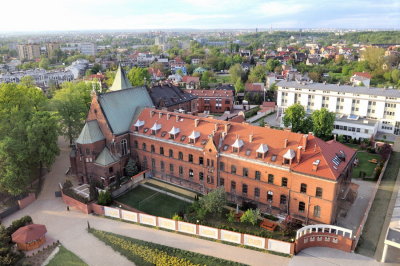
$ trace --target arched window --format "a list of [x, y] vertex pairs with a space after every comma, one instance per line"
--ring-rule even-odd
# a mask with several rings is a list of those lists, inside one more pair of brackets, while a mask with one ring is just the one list
[[299, 212], [303, 213], [305, 210], [305, 203], [303, 202], [299, 202], [299, 207], [298, 208]]
[[287, 201], [287, 199], [286, 195], [281, 195], [280, 198], [280, 204], [285, 205]]
[[142, 144], [142, 148], [145, 152], [147, 148], [146, 147], [146, 143], [144, 143]]
[[178, 153], [178, 158], [179, 160], [183, 160], [183, 153], [181, 152]]
[[288, 179], [286, 177], [282, 177], [281, 182], [281, 186], [283, 187], [287, 187]]
[[173, 158], [173, 150], [171, 149], [169, 149], [169, 157], [172, 158]]
[[254, 195], [255, 197], [259, 197], [260, 195], [260, 189], [259, 188], [255, 188], [254, 191]]
[[128, 146], [127, 141], [128, 140], [124, 139], [122, 140], [121, 141], [121, 152], [122, 156], [126, 155], [128, 152]]
[[321, 213], [321, 207], [317, 205], [315, 206], [314, 207], [314, 216], [316, 217], [320, 217]]

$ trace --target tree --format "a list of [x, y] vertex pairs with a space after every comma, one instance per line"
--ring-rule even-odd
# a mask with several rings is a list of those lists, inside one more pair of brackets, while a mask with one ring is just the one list
[[312, 114], [312, 118], [313, 130], [314, 134], [318, 137], [326, 140], [328, 139], [332, 136], [332, 132], [334, 128], [334, 125], [335, 115], [333, 112], [329, 112], [326, 108], [323, 108], [319, 110], [315, 110]]
[[368, 47], [362, 52], [362, 56], [366, 62], [368, 62], [370, 69], [381, 69], [382, 66], [384, 62], [384, 57], [385, 51], [383, 48], [375, 47], [370, 46], [372, 47]]
[[112, 197], [111, 193], [107, 190], [105, 191], [100, 191], [99, 195], [98, 196], [98, 204], [100, 205], [107, 206], [111, 204], [112, 202]]
[[201, 87], [206, 88], [207, 88], [210, 82], [211, 77], [213, 76], [212, 72], [208, 71], [204, 71], [206, 72], [203, 72], [200, 79], [201, 83]]
[[39, 67], [47, 70], [48, 69], [49, 69], [50, 62], [48, 58], [42, 58], [39, 63]]
[[316, 72], [311, 72], [307, 75], [309, 75], [309, 78], [315, 82], [320, 82], [322, 78], [322, 75], [320, 73]]
[[254, 209], [249, 209], [245, 211], [241, 217], [240, 220], [242, 223], [249, 223], [253, 225], [255, 225], [257, 222], [260, 215], [260, 213], [259, 209], [253, 210]]
[[398, 69], [393, 69], [391, 73], [391, 78], [394, 83], [398, 83], [400, 79], [400, 70]]
[[92, 85], [82, 82], [76, 83], [64, 82], [60, 90], [56, 91], [51, 103], [53, 107], [57, 112], [59, 119], [60, 117], [61, 133], [69, 139], [71, 145], [73, 141], [76, 137], [77, 138], [84, 124], [85, 119], [90, 106], [91, 100], [90, 94], [92, 90]]
[[240, 78], [241, 79], [244, 74], [244, 71], [241, 65], [239, 64], [235, 64], [231, 66], [229, 70], [230, 78], [231, 82], [233, 83], [237, 82], [238, 78]]
[[307, 123], [306, 122], [306, 113], [303, 106], [299, 104], [294, 104], [286, 109], [283, 119], [283, 120], [285, 127], [287, 127], [291, 126], [292, 130], [292, 132], [301, 132], [305, 133], [307, 132], [303, 129], [307, 129], [304, 127]]
[[129, 159], [125, 167], [125, 174], [129, 177], [131, 177], [137, 174], [138, 173], [138, 169], [135, 160], [134, 162], [132, 158], [129, 158]]
[[235, 83], [235, 89], [236, 93], [244, 92], [245, 88], [245, 87], [242, 81], [241, 82], [241, 78], [238, 78]]
[[134, 67], [128, 72], [127, 76], [133, 87], [134, 86], [142, 86], [146, 84], [144, 83], [150, 81], [150, 75], [147, 68], [144, 68]]
[[392, 148], [390, 144], [384, 143], [386, 144], [382, 144], [384, 145], [378, 147], [377, 152], [380, 156], [381, 154], [382, 159], [386, 161], [391, 153], [392, 152]]
[[275, 70], [276, 67], [281, 65], [280, 61], [276, 59], [268, 59], [266, 63], [265, 68], [266, 70], [271, 72]]
[[28, 149], [31, 156], [31, 162], [38, 166], [39, 172], [39, 178], [40, 176], [41, 170], [44, 166], [49, 168], [54, 162], [56, 157], [59, 153], [59, 148], [57, 144], [58, 137], [59, 133], [58, 121], [54, 114], [47, 111], [41, 111], [34, 113], [32, 117], [27, 126]]
[[258, 65], [256, 66], [250, 70], [250, 75], [249, 73], [248, 81], [252, 83], [258, 82], [262, 82], [265, 81], [266, 71], [266, 67], [262, 65]]
[[219, 214], [221, 213], [226, 203], [226, 196], [225, 191], [223, 187], [219, 187], [219, 188], [213, 190], [206, 195], [200, 198], [199, 201], [200, 209], [204, 210], [206, 213], [210, 213]]

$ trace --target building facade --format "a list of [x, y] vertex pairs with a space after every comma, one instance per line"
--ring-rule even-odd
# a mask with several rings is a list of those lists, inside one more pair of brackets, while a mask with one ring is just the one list
[[69, 70], [53, 70], [49, 71], [42, 69], [32, 69], [34, 70], [19, 71], [10, 73], [0, 74], [0, 83], [19, 83], [23, 77], [29, 76], [32, 77], [34, 81], [37, 86], [43, 86], [47, 87], [53, 84], [58, 85], [66, 81], [70, 81], [74, 80], [74, 74]]
[[240, 204], [250, 203], [268, 213], [288, 215], [305, 223], [335, 223], [339, 208], [339, 199], [345, 198], [349, 188], [355, 151], [335, 141], [325, 142], [311, 135], [306, 135], [237, 123], [168, 112], [149, 108], [145, 108], [130, 129], [131, 154], [141, 165], [143, 169], [151, 169], [152, 177], [205, 194], [218, 187], [224, 187], [230, 201]]
[[369, 138], [374, 137], [377, 132], [388, 134], [400, 135], [400, 90], [369, 87], [359, 87], [355, 86], [291, 81], [282, 81], [277, 84], [278, 88], [277, 104], [282, 114], [286, 108], [296, 103], [301, 104], [308, 113], [324, 108], [337, 114], [335, 124], [334, 134], [339, 134], [355, 138]]
[[234, 96], [232, 91], [228, 90], [186, 90], [191, 94], [198, 97], [197, 108], [198, 112], [220, 113], [224, 113], [226, 111], [232, 111], [234, 103]]
[[17, 49], [19, 58], [21, 60], [33, 60], [37, 58], [40, 58], [40, 45], [36, 44], [24, 44], [20, 45], [17, 45]]

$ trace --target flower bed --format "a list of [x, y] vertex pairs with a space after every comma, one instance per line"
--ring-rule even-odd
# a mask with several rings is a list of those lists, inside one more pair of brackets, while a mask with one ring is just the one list
[[145, 241], [122, 236], [115, 234], [94, 229], [90, 229], [90, 233], [91, 233], [105, 243], [128, 258], [131, 261], [138, 265], [177, 265], [181, 266], [202, 265], [244, 265], [239, 263], [229, 261], [192, 252], [166, 246]]

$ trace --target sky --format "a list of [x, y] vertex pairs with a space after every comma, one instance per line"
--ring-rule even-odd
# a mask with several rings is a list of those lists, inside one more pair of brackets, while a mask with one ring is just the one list
[[319, 28], [396, 29], [400, 29], [400, 0], [277, 0], [4, 0], [0, 5], [0, 31], [6, 32], [27, 31], [101, 30], [128, 29], [240, 29], [265, 28]]

